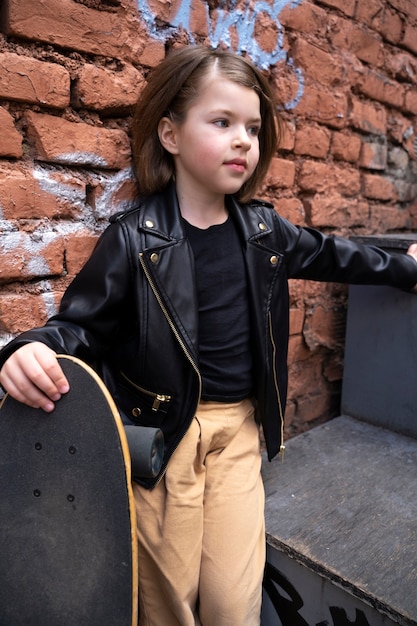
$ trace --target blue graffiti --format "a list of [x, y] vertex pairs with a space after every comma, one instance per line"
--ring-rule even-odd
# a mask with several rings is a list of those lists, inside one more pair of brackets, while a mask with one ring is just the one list
[[[231, 35], [232, 29], [236, 36], [235, 50], [238, 54], [246, 53], [259, 68], [266, 69], [280, 62], [284, 62], [293, 70], [298, 82], [297, 92], [294, 99], [284, 105], [287, 110], [295, 107], [302, 97], [304, 82], [301, 70], [293, 66], [292, 60], [287, 57], [283, 40], [284, 35], [282, 26], [279, 20], [279, 14], [288, 4], [292, 9], [299, 5], [303, 0], [273, 0], [272, 4], [262, 0], [254, 3], [249, 0], [245, 0], [242, 9], [242, 3], [237, 0], [221, 0], [213, 18], [210, 16], [208, 4], [205, 8], [209, 40], [212, 48], [216, 48], [221, 44], [232, 49]], [[139, 11], [150, 35], [154, 38], [165, 43], [175, 33], [182, 29], [187, 32], [191, 43], [196, 43], [191, 28], [191, 15], [192, 9], [190, 0], [182, 0], [180, 5], [168, 28], [158, 27], [147, 0], [137, 0]], [[277, 30], [276, 43], [273, 51], [265, 51], [259, 44], [255, 36], [255, 25], [259, 15], [267, 15], [275, 25]]]

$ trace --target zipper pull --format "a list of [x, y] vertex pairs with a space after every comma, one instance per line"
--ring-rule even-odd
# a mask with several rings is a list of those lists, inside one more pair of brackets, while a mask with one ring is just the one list
[[159, 410], [160, 405], [161, 401], [163, 403], [168, 402], [171, 400], [171, 396], [164, 395], [160, 394], [156, 394], [153, 402], [152, 409], [155, 412]]
[[161, 398], [159, 395], [158, 395], [156, 395], [154, 399], [152, 407], [152, 411], [157, 412], [160, 406]]

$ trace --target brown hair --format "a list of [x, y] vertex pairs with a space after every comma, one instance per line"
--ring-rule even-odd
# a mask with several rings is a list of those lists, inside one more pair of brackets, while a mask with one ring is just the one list
[[174, 176], [175, 172], [172, 156], [161, 145], [158, 134], [158, 125], [162, 117], [169, 116], [179, 122], [184, 120], [191, 103], [198, 97], [202, 81], [214, 64], [219, 73], [229, 80], [256, 91], [260, 99], [260, 110], [262, 122], [259, 136], [260, 156], [258, 164], [252, 176], [242, 187], [236, 195], [240, 201], [246, 202], [250, 199], [262, 182], [267, 172], [271, 160], [277, 148], [281, 135], [281, 121], [276, 109], [268, 82], [249, 60], [231, 53], [218, 50], [210, 50], [201, 46], [192, 46], [183, 48], [172, 53], [152, 72], [148, 81], [134, 110], [132, 124], [132, 140], [133, 156], [140, 192], [147, 194], [162, 191]]

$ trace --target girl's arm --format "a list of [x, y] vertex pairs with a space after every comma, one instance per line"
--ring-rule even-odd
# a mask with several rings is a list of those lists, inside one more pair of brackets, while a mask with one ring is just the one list
[[132, 295], [132, 270], [123, 231], [119, 224], [112, 224], [101, 237], [91, 257], [70, 285], [63, 297], [59, 312], [42, 327], [33, 329], [23, 333], [7, 345], [0, 353], [0, 383], [12, 397], [33, 407], [40, 407], [49, 412], [54, 409], [54, 404], [68, 389], [68, 383], [56, 358], [57, 353], [71, 354], [91, 363], [97, 360], [117, 340], [119, 329], [128, 327], [127, 315], [133, 308], [129, 299]]
[[313, 228], [307, 227], [296, 227], [280, 217], [279, 224], [283, 236], [288, 273], [289, 278], [298, 278], [317, 281], [375, 285], [385, 285], [413, 291], [417, 283], [417, 256], [415, 244], [409, 247], [408, 254], [391, 254], [378, 247], [358, 243], [342, 237], [332, 235], [328, 236]]

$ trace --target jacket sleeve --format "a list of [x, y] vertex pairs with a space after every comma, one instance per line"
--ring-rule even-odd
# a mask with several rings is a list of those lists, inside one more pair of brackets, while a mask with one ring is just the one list
[[341, 237], [333, 236], [327, 236], [315, 229], [306, 227], [297, 227], [279, 217], [281, 234], [285, 243], [285, 254], [289, 277], [320, 281], [358, 284], [387, 285], [404, 289], [412, 289], [417, 283], [417, 263], [411, 256], [404, 254], [390, 254], [379, 248], [372, 246], [360, 244]]
[[133, 309], [129, 302], [133, 295], [131, 261], [127, 243], [121, 225], [117, 222], [111, 224], [101, 236], [90, 258], [65, 292], [61, 302], [58, 314], [49, 319], [45, 326], [24, 332], [6, 346], [0, 353], [0, 368], [13, 351], [26, 343], [37, 341], [43, 342], [56, 352], [74, 355], [91, 363], [112, 346], [112, 342], [116, 341], [121, 331], [126, 332], [129, 314]]

